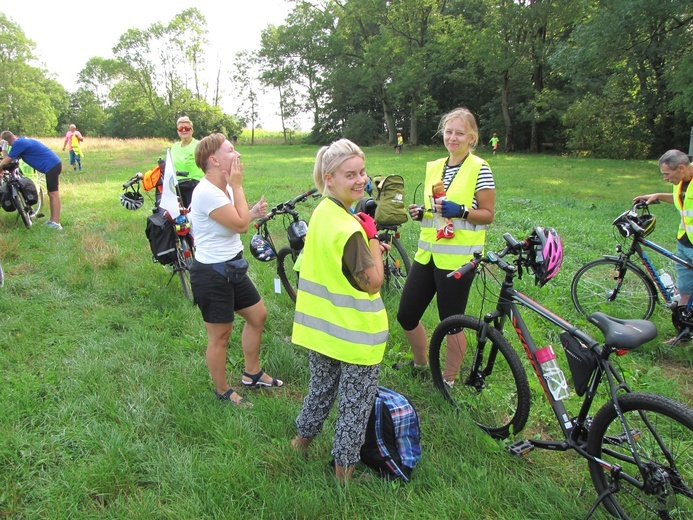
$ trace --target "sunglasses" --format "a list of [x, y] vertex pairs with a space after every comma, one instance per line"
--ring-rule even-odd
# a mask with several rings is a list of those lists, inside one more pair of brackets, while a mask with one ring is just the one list
[[193, 130], [191, 126], [178, 126], [177, 130], [180, 132], [185, 132]]

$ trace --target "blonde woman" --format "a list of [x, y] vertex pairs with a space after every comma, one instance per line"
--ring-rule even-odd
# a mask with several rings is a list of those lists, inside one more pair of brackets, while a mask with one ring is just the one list
[[325, 196], [312, 214], [303, 254], [292, 337], [294, 343], [309, 349], [310, 378], [309, 389], [296, 423], [298, 435], [292, 440], [292, 447], [301, 450], [307, 449], [313, 438], [320, 433], [334, 401], [338, 400], [338, 413], [332, 452], [337, 480], [343, 482], [352, 476], [355, 464], [360, 460], [360, 448], [364, 441], [367, 423], [376, 393], [380, 365], [388, 335], [388, 320], [379, 292], [383, 279], [382, 245], [379, 241], [373, 219], [364, 213], [354, 215], [349, 212], [350, 205], [363, 197], [368, 178], [365, 168], [365, 156], [358, 146], [345, 138], [319, 150], [314, 167], [314, 184]]

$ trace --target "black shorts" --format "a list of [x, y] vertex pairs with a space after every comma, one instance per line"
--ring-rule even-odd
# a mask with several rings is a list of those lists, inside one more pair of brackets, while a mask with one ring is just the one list
[[262, 300], [252, 281], [246, 273], [240, 281], [235, 284], [230, 283], [209, 264], [203, 264], [195, 260], [191, 270], [191, 283], [195, 304], [199, 306], [202, 313], [203, 319], [206, 323], [232, 323], [234, 319], [234, 312], [250, 307]]
[[47, 191], [50, 193], [51, 192], [59, 191], [59, 176], [62, 170], [62, 163], [60, 162], [46, 173], [45, 171]]

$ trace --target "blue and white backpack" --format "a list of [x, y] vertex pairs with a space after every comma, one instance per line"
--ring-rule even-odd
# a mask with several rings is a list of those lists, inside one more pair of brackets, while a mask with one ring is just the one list
[[405, 482], [409, 482], [413, 469], [421, 458], [420, 425], [417, 413], [410, 401], [402, 395], [392, 390], [379, 386], [366, 430], [366, 438], [360, 452], [362, 462], [379, 473], [381, 477], [389, 479], [400, 479]]

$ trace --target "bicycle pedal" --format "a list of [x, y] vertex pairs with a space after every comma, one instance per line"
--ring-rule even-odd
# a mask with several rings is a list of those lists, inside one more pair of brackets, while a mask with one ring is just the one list
[[519, 440], [507, 447], [510, 454], [516, 456], [520, 457], [525, 455], [531, 451], [535, 448], [534, 444], [526, 440]]

